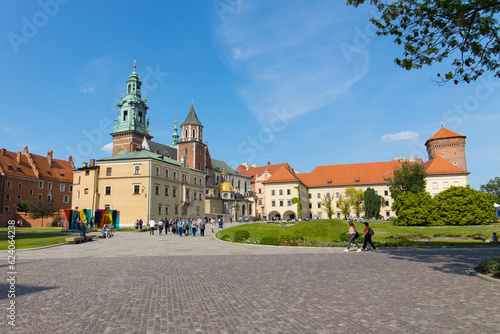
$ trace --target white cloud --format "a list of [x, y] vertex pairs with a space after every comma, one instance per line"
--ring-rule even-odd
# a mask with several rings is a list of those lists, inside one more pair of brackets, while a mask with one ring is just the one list
[[384, 141], [395, 141], [414, 140], [418, 140], [419, 136], [418, 133], [410, 131], [405, 131], [393, 134], [388, 134], [385, 135], [380, 138]]
[[112, 154], [113, 147], [113, 143], [111, 143], [113, 142], [109, 143], [100, 148], [100, 150], [105, 152], [109, 154]]
[[95, 88], [93, 87], [89, 87], [81, 86], [79, 90], [80, 92], [85, 93], [91, 93], [95, 92]]

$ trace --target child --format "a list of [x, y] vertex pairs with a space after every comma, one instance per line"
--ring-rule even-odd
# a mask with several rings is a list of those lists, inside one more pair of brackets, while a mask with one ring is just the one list
[[492, 242], [494, 243], [498, 243], [498, 238], [496, 232], [493, 232]]

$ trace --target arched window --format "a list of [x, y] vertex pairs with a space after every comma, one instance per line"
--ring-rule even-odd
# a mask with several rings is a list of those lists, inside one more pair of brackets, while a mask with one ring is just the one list
[[127, 121], [128, 117], [128, 112], [126, 109], [123, 114], [123, 121]]
[[195, 138], [196, 136], [196, 132], [193, 128], [192, 133], [192, 137]]
[[185, 149], [185, 155], [189, 154], [188, 153], [188, 149], [186, 147]]
[[189, 137], [188, 136], [188, 131], [186, 128], [185, 133], [185, 138]]
[[131, 93], [131, 86], [129, 83], [128, 88], [128, 93]]

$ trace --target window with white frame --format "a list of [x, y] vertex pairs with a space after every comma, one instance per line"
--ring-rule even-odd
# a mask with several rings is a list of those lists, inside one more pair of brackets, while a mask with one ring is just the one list
[[65, 184], [60, 184], [60, 192], [64, 192], [65, 190]]
[[134, 168], [134, 175], [140, 175], [140, 167], [142, 166], [138, 165], [135, 165]]

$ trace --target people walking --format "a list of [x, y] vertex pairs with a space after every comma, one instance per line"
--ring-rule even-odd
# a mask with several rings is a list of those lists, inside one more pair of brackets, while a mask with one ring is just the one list
[[349, 239], [349, 241], [347, 247], [344, 251], [349, 253], [349, 249], [352, 242], [354, 242], [358, 248], [358, 250], [356, 251], [360, 252], [362, 251], [360, 246], [356, 240], [360, 235], [359, 234], [356, 230], [353, 222], [351, 221], [347, 224], [349, 224], [349, 232], [346, 234], [350, 236]]
[[200, 224], [200, 236], [204, 236], [205, 228], [205, 220], [202, 220]]
[[180, 237], [181, 235], [182, 237], [183, 226], [183, 222], [184, 221], [180, 220], [178, 222], [177, 229]]
[[150, 235], [154, 235], [155, 222], [152, 218], [149, 223], [150, 231]]
[[163, 220], [160, 219], [158, 225], [159, 235], [161, 235], [163, 230]]
[[365, 250], [366, 250], [368, 243], [372, 247], [373, 251], [377, 250], [371, 238], [374, 233], [373, 230], [369, 227], [369, 223], [368, 222], [364, 222], [365, 227], [364, 232], [364, 243], [362, 249]]
[[213, 235], [215, 232], [215, 220], [216, 219], [212, 218], [211, 223], [211, 229]]

